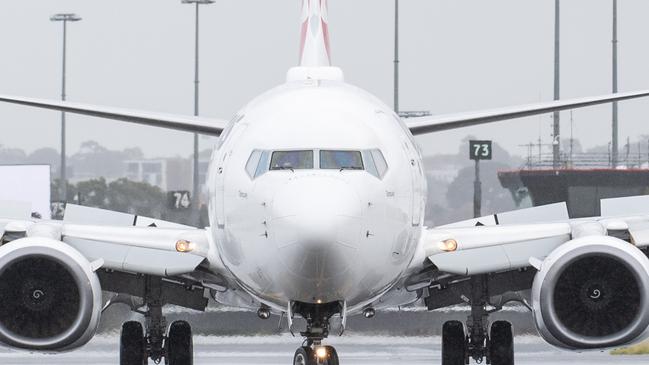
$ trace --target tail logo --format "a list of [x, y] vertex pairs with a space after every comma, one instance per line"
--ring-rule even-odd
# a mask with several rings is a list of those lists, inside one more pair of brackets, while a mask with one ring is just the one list
[[331, 66], [328, 20], [328, 0], [303, 0], [302, 8], [301, 27], [300, 66], [307, 67], [324, 67]]

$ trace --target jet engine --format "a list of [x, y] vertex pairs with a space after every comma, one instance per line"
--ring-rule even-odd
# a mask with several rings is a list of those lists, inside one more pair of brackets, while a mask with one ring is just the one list
[[102, 295], [99, 279], [87, 259], [72, 247], [62, 242], [50, 239], [33, 237], [18, 239], [0, 247], [0, 341], [8, 345], [20, 348], [42, 351], [61, 351], [68, 350], [84, 345], [93, 337], [98, 327], [102, 304]]
[[535, 278], [532, 290], [532, 302], [537, 330], [546, 341], [560, 348], [571, 350], [580, 350], [612, 348], [642, 340], [647, 336], [649, 325], [649, 261], [643, 252], [629, 243], [616, 238], [605, 236], [589, 236], [573, 240], [557, 248], [545, 260]]

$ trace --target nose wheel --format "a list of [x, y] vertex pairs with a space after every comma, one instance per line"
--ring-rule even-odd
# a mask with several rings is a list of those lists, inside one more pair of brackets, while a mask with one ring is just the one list
[[293, 365], [311, 365], [315, 364], [314, 354], [313, 350], [309, 347], [302, 347], [297, 349], [294, 356]]
[[337, 352], [333, 346], [316, 346], [313, 348], [310, 346], [304, 346], [297, 349], [294, 356], [293, 365], [339, 365], [339, 360]]
[[293, 365], [339, 365], [339, 359], [335, 347], [322, 345], [322, 341], [329, 336], [330, 324], [330, 320], [333, 315], [337, 313], [341, 313], [343, 307], [340, 302], [335, 302], [323, 304], [312, 304], [296, 302], [292, 304], [292, 313], [299, 313], [306, 322], [306, 330], [300, 333], [305, 339], [302, 346], [296, 350], [293, 361]]

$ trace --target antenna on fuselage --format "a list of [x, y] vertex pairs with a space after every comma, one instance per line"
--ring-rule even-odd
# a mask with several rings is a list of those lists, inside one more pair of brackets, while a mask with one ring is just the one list
[[301, 35], [300, 60], [299, 66], [304, 67], [327, 67], [331, 66], [328, 20], [328, 0], [302, 0]]

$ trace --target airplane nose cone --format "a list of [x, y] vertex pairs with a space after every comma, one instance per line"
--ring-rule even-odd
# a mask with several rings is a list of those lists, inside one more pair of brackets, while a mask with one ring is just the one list
[[359, 196], [349, 184], [336, 178], [314, 177], [300, 177], [291, 181], [276, 193], [272, 203], [272, 215], [270, 231], [279, 250], [281, 259], [286, 268], [294, 275], [312, 279], [328, 279], [344, 273], [352, 262], [361, 234], [361, 226], [362, 206]]

